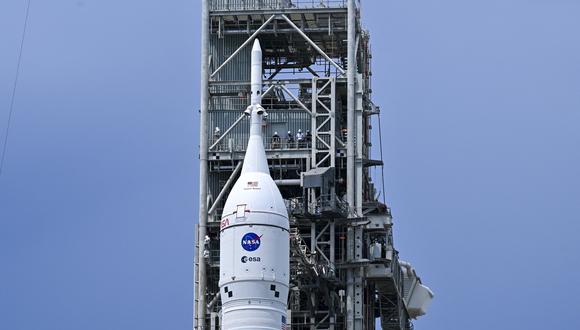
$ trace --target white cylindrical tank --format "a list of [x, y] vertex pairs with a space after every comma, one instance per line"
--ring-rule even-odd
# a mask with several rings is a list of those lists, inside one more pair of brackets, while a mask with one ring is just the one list
[[221, 328], [227, 330], [236, 330], [265, 329], [278, 330], [285, 327], [289, 284], [289, 226], [287, 210], [277, 186], [270, 175], [261, 132], [262, 117], [265, 110], [260, 106], [262, 83], [262, 58], [260, 44], [256, 39], [252, 51], [252, 104], [246, 112], [250, 114], [251, 124], [249, 141], [240, 176], [229, 194], [222, 213], [220, 237], [220, 287], [222, 306]]
[[371, 243], [368, 248], [368, 252], [369, 260], [373, 261], [375, 260], [374, 255], [374, 243]]
[[377, 242], [374, 242], [373, 245], [373, 259], [378, 259], [382, 258], [382, 247], [381, 243]]

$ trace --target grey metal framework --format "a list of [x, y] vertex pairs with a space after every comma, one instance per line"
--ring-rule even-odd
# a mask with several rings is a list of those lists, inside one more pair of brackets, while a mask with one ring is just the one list
[[[289, 329], [375, 329], [376, 318], [380, 317], [383, 329], [412, 329], [404, 301], [404, 280], [392, 237], [392, 220], [389, 208], [379, 200], [369, 173], [369, 167], [382, 166], [382, 161], [370, 158], [370, 124], [372, 116], [380, 113], [371, 100], [369, 34], [361, 28], [360, 1], [350, 0], [321, 1], [317, 0], [203, 0], [202, 5], [202, 48], [200, 128], [200, 211], [196, 238], [194, 329], [219, 329], [219, 223], [224, 202], [240, 171], [249, 132], [247, 121], [242, 113], [249, 103], [250, 71], [250, 46], [254, 38], [259, 37], [264, 57], [264, 89], [262, 105], [270, 115], [264, 123], [264, 140], [272, 176], [279, 186], [287, 205], [291, 220], [291, 287], [289, 299]], [[295, 135], [300, 128], [305, 134], [304, 139], [297, 139]], [[381, 253], [372, 253], [369, 247], [378, 245]]]

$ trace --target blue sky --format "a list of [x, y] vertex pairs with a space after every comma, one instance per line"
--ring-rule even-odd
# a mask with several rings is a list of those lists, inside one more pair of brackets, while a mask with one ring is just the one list
[[[580, 2], [572, 0], [406, 1], [364, 1], [364, 23], [372, 31], [374, 100], [382, 109], [387, 196], [396, 220], [396, 245], [402, 257], [415, 265], [423, 279], [437, 294], [429, 315], [416, 322], [416, 329], [579, 329], [578, 309], [580, 256], [580, 88]], [[189, 329], [191, 325], [192, 293], [193, 226], [197, 213], [197, 110], [199, 106], [199, 2], [190, 0], [64, 1], [42, 2], [33, 0], [5, 165], [0, 184], [0, 329]], [[4, 133], [26, 1], [3, 0], [0, 4], [0, 133]]]

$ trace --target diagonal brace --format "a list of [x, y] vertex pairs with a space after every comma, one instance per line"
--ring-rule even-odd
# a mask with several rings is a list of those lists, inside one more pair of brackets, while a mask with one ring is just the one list
[[249, 44], [253, 41], [260, 32], [271, 22], [276, 18], [276, 15], [273, 15], [260, 26], [242, 45], [231, 55], [210, 75], [210, 79], [215, 77], [216, 74], [236, 56]]
[[236, 127], [239, 122], [247, 116], [244, 114], [242, 114], [224, 133], [210, 146], [209, 150], [211, 150], [215, 148], [219, 143], [219, 142], [223, 140], [232, 129]]
[[208, 215], [212, 215], [217, 207], [219, 203], [225, 194], [225, 193], [230, 187], [233, 183], [235, 178], [236, 178], [242, 167], [243, 161], [238, 162], [238, 163], [230, 177], [224, 186], [221, 190], [208, 212]]
[[344, 75], [346, 72], [341, 66], [334, 61], [307, 36], [299, 27], [294, 24], [285, 14], [279, 15], [304, 38], [310, 45], [324, 57], [327, 61], [334, 66]]
[[299, 106], [311, 116], [314, 114], [297, 98], [285, 85], [280, 85], [281, 88], [291, 97], [299, 104]]

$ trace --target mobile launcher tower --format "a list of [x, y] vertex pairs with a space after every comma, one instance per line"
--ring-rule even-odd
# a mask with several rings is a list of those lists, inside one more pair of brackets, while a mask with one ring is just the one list
[[[382, 157], [371, 156], [371, 123], [379, 124], [380, 109], [371, 100], [371, 57], [368, 32], [361, 28], [360, 0], [202, 0], [201, 106], [200, 111], [200, 178], [199, 223], [196, 229], [194, 329], [324, 329], [373, 330], [379, 316], [382, 329], [412, 329], [411, 320], [425, 314], [434, 294], [422, 282], [411, 265], [401, 260], [393, 244], [393, 224], [390, 210], [384, 200], [384, 187], [378, 192], [372, 180], [370, 169], [383, 166]], [[249, 205], [275, 205], [280, 223], [268, 230], [269, 217], [236, 230], [231, 229], [232, 222], [254, 214]], [[254, 168], [262, 179], [247, 179], [249, 157], [255, 157], [255, 150], [266, 153], [266, 161]], [[258, 201], [256, 190], [266, 181], [271, 192], [262, 198], [274, 198], [271, 202]], [[272, 322], [268, 322], [263, 306], [272, 303]], [[241, 281], [243, 272], [248, 272], [253, 283]], [[261, 69], [256, 62], [257, 49], [261, 49]], [[251, 314], [264, 321], [253, 326]], [[277, 259], [270, 256], [289, 253]], [[263, 73], [257, 78], [256, 68]], [[220, 261], [220, 254], [229, 258]]]

